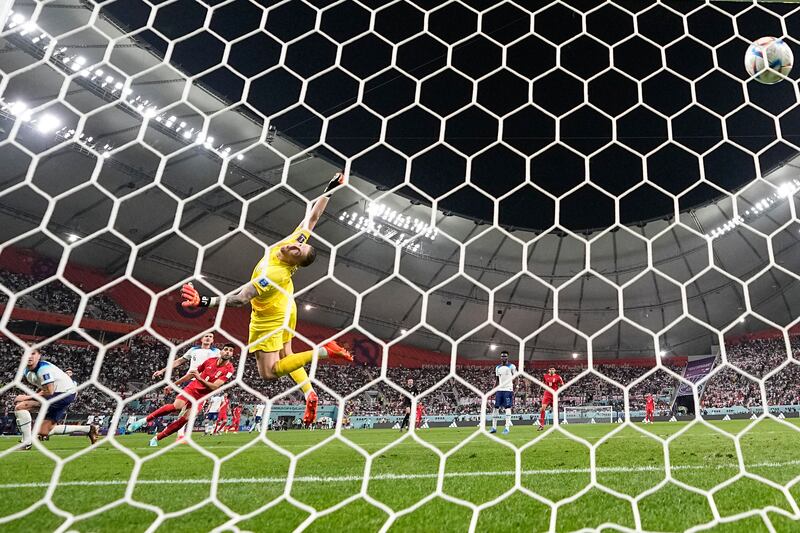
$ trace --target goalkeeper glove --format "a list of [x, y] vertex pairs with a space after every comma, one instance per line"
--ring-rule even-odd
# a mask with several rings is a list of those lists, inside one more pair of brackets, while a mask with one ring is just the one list
[[182, 286], [181, 291], [181, 295], [184, 300], [181, 305], [184, 307], [208, 307], [211, 301], [211, 297], [200, 295], [190, 282]]
[[345, 183], [345, 178], [342, 172], [337, 172], [327, 185], [324, 192], [325, 196], [329, 198], [332, 196], [332, 191], [336, 188]]

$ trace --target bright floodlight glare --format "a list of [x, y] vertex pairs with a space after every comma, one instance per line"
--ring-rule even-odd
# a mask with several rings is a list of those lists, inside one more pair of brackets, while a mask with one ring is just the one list
[[778, 196], [782, 198], [787, 198], [793, 195], [797, 191], [797, 187], [792, 183], [788, 182], [781, 184], [778, 188]]
[[575, 352], [571, 354], [573, 359], [577, 359], [579, 355], [579, 354]]
[[491, 351], [495, 351], [497, 349], [497, 345], [495, 344], [490, 344], [489, 348], [490, 348]]
[[665, 350], [661, 350], [659, 353], [660, 356], [665, 356], [667, 352]]
[[746, 321], [744, 317], [742, 317], [739, 319], [739, 323], [745, 323], [745, 321]]
[[314, 308], [313, 307], [313, 306], [309, 304], [305, 304], [304, 308], [307, 312], [308, 311]]
[[36, 127], [40, 132], [44, 133], [48, 133], [56, 130], [61, 126], [61, 122], [58, 118], [51, 114], [44, 114], [38, 119]]
[[406, 335], [408, 332], [409, 331], [405, 329], [401, 329], [401, 335]]
[[75, 242], [81, 238], [77, 235], [73, 233], [68, 233], [66, 236], [68, 242], [71, 243]]

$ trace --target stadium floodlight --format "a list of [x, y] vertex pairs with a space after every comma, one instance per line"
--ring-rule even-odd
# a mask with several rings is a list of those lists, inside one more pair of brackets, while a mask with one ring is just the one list
[[37, 120], [36, 127], [39, 132], [44, 133], [49, 133], [58, 129], [61, 125], [61, 121], [57, 117], [53, 115], [48, 113], [43, 115]]
[[68, 233], [67, 235], [66, 233], [66, 238], [69, 243], [73, 243], [79, 240], [81, 238], [76, 234], [72, 233]]
[[308, 311], [314, 308], [313, 307], [311, 304], [305, 304], [304, 308], [307, 312]]
[[491, 351], [495, 351], [497, 349], [497, 345], [495, 344], [490, 344], [489, 348]]
[[408, 332], [409, 331], [405, 329], [401, 329], [400, 333], [402, 334], [400, 335], [406, 335]]
[[20, 31], [20, 35], [26, 35], [30, 33], [36, 32], [37, 28], [38, 29], [35, 23], [29, 21], [23, 25]]
[[663, 357], [664, 356], [668, 353], [664, 350], [660, 350], [662, 351], [659, 351], [659, 355]]
[[738, 215], [727, 221], [723, 225], [716, 228], [706, 235], [707, 237], [714, 238], [720, 237], [731, 231], [740, 225], [753, 220], [781, 201], [791, 197], [800, 190], [800, 180], [794, 179], [790, 182], [785, 182], [779, 185], [776, 192], [769, 196], [761, 199], [753, 203], [752, 207], [744, 211], [744, 216]]
[[798, 190], [798, 185], [794, 183], [790, 182], [782, 183], [778, 188], [778, 196], [781, 198], [787, 198], [795, 194]]
[[573, 352], [572, 354], [572, 358], [575, 359], [576, 359], [580, 356], [579, 355], [577, 352]]

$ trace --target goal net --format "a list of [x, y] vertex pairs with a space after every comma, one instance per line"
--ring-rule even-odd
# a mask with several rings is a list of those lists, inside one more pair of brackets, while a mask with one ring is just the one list
[[[792, 3], [665, 1], [309, 0], [1, 1], [0, 6], [0, 332], [0, 432], [0, 531], [99, 531], [188, 527], [221, 531], [359, 528], [372, 531], [485, 530], [520, 514], [532, 530], [700, 531], [724, 524], [761, 531], [788, 531], [798, 527], [800, 411], [800, 221], [798, 217], [800, 112], [797, 70], [770, 86], [746, 73], [765, 49], [754, 41], [800, 51], [800, 8]], [[233, 374], [215, 394], [227, 394], [230, 417], [190, 408], [183, 443], [155, 437], [181, 419], [180, 408], [153, 421], [142, 418], [176, 399], [193, 353], [233, 343]], [[280, 294], [282, 305], [248, 314], [247, 298], [222, 308], [182, 306], [181, 287], [188, 282], [208, 298]], [[48, 392], [46, 372], [27, 362], [34, 351], [71, 376], [78, 393], [68, 407]], [[515, 390], [499, 390], [501, 350], [508, 352]], [[325, 360], [333, 340], [353, 352], [354, 364]], [[303, 429], [310, 386], [319, 399], [313, 431]], [[281, 280], [260, 275], [264, 255], [282, 262]], [[101, 440], [63, 436], [98, 423]], [[283, 375], [306, 356], [309, 380]], [[638, 425], [651, 401], [662, 424]], [[347, 182], [330, 192], [324, 187], [339, 170]], [[564, 381], [556, 391], [548, 373], [551, 365]], [[291, 232], [317, 215], [310, 234]], [[774, 72], [792, 67], [767, 54]], [[30, 451], [17, 429], [31, 428]]]
[[590, 406], [570, 406], [564, 407], [562, 420], [567, 423], [611, 423], [615, 422], [615, 414], [612, 406], [606, 405]]

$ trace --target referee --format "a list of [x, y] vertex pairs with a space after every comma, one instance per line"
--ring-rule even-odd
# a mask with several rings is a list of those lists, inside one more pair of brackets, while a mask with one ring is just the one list
[[[404, 417], [400, 427], [400, 431], [402, 432], [404, 428], [408, 428], [409, 426], [410, 416], [412, 404], [412, 398], [408, 396], [404, 396]], [[415, 397], [419, 395], [418, 389], [414, 382], [413, 378], [408, 378], [406, 388], [409, 393]]]

